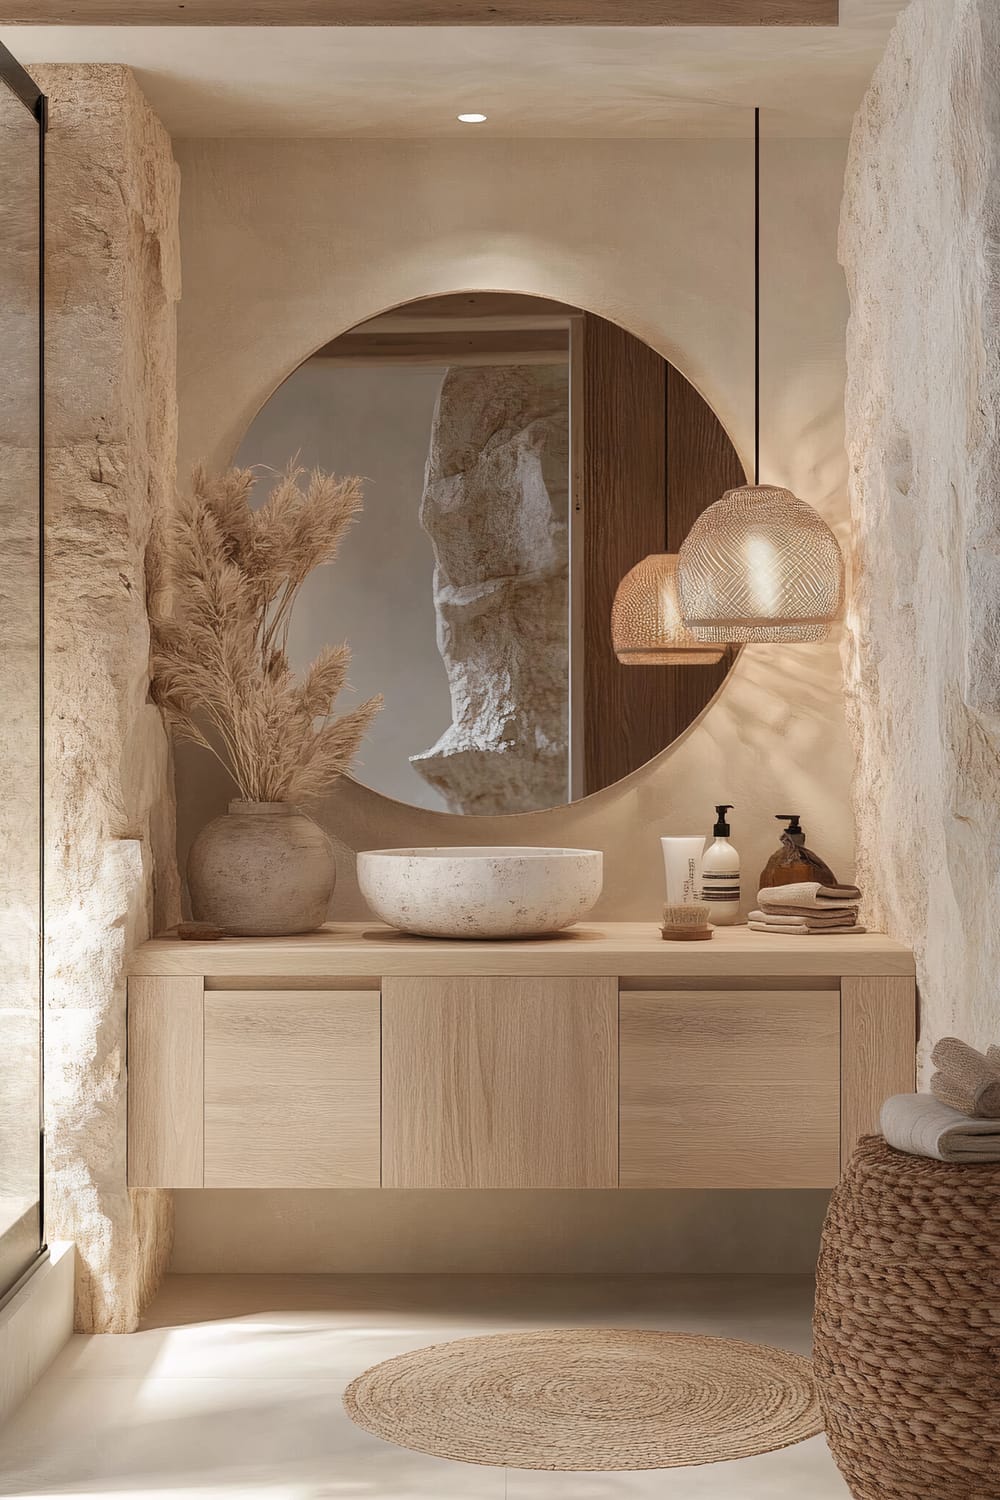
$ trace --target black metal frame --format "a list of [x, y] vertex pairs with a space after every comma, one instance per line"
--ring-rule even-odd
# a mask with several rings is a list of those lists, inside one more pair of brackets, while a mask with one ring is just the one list
[[39, 695], [40, 699], [38, 748], [39, 760], [39, 941], [38, 964], [40, 1009], [39, 1229], [39, 1252], [23, 1275], [1, 1298], [4, 1304], [19, 1290], [27, 1278], [48, 1255], [45, 1220], [44, 1164], [44, 1117], [41, 1112], [44, 1095], [44, 965], [45, 909], [44, 903], [45, 833], [44, 777], [45, 755], [45, 670], [44, 653], [45, 609], [44, 598], [45, 570], [44, 543], [45, 499], [45, 140], [48, 127], [48, 100], [28, 73], [4, 44], [0, 41], [0, 85], [5, 85], [38, 122], [38, 298], [39, 320], [38, 345], [38, 443], [39, 447], [38, 484]]
[[754, 397], [755, 403], [754, 426], [754, 485], [760, 486], [761, 383], [761, 113], [759, 105], [754, 111], [754, 340]]
[[38, 121], [43, 131], [47, 128], [47, 119], [46, 98], [32, 78], [4, 44], [0, 41], [0, 80], [15, 94]]

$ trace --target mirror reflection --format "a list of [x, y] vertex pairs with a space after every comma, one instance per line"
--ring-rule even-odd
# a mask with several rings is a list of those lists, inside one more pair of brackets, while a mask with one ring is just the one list
[[326, 643], [347, 639], [354, 653], [350, 684], [358, 700], [380, 691], [386, 703], [365, 743], [355, 778], [402, 803], [467, 815], [507, 815], [563, 805], [612, 784], [660, 753], [702, 710], [724, 679], [729, 663], [683, 668], [622, 667], [612, 651], [608, 619], [618, 581], [646, 553], [676, 551], [698, 513], [744, 475], [732, 445], [708, 405], [677, 371], [644, 343], [612, 323], [566, 304], [516, 294], [483, 292], [424, 299], [377, 317], [320, 348], [283, 383], [256, 416], [238, 452], [236, 463], [282, 469], [290, 460], [364, 478], [365, 508], [335, 568], [315, 574], [303, 591], [290, 645], [294, 665], [302, 666]]

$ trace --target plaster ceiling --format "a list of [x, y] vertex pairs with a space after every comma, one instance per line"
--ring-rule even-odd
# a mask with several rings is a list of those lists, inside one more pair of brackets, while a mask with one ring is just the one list
[[[840, 28], [344, 28], [7, 26], [0, 36], [23, 62], [123, 62], [133, 67], [148, 98], [174, 137], [467, 137], [473, 130], [495, 137], [587, 138], [746, 135], [751, 105], [762, 105], [764, 133], [777, 135], [844, 136], [904, 0], [842, 0]], [[484, 126], [462, 126], [454, 118], [461, 110], [481, 110], [490, 116]]]

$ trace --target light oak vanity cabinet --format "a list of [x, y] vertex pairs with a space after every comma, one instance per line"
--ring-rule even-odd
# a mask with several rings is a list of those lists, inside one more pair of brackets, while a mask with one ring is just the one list
[[384, 978], [382, 994], [383, 1060], [382, 1185], [386, 1187], [487, 1188], [617, 1187], [618, 1183], [618, 985], [611, 978], [457, 977]]
[[626, 991], [621, 994], [621, 1187], [794, 1187], [835, 1183], [840, 1171], [840, 996], [837, 989], [790, 989]]
[[707, 945], [664, 944], [652, 924], [610, 924], [535, 942], [471, 943], [415, 939], [370, 926], [336, 927], [308, 937], [188, 943], [161, 938], [134, 954], [129, 982], [129, 1183], [135, 1187], [498, 1188], [775, 1188], [832, 1186], [859, 1135], [874, 1130], [883, 1097], [914, 1088], [916, 1005], [913, 957], [883, 936], [798, 939], [723, 928]]

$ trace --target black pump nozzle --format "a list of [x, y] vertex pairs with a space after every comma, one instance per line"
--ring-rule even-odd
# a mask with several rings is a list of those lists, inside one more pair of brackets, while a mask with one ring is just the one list
[[714, 830], [714, 837], [719, 838], [728, 838], [731, 831], [727, 818], [727, 813], [732, 810], [734, 805], [716, 805], [717, 821]]
[[800, 815], [796, 814], [792, 815], [785, 814], [783, 815], [775, 815], [776, 819], [780, 821], [786, 821], [789, 825], [785, 833], [792, 839], [804, 843], [805, 835], [800, 823]]

